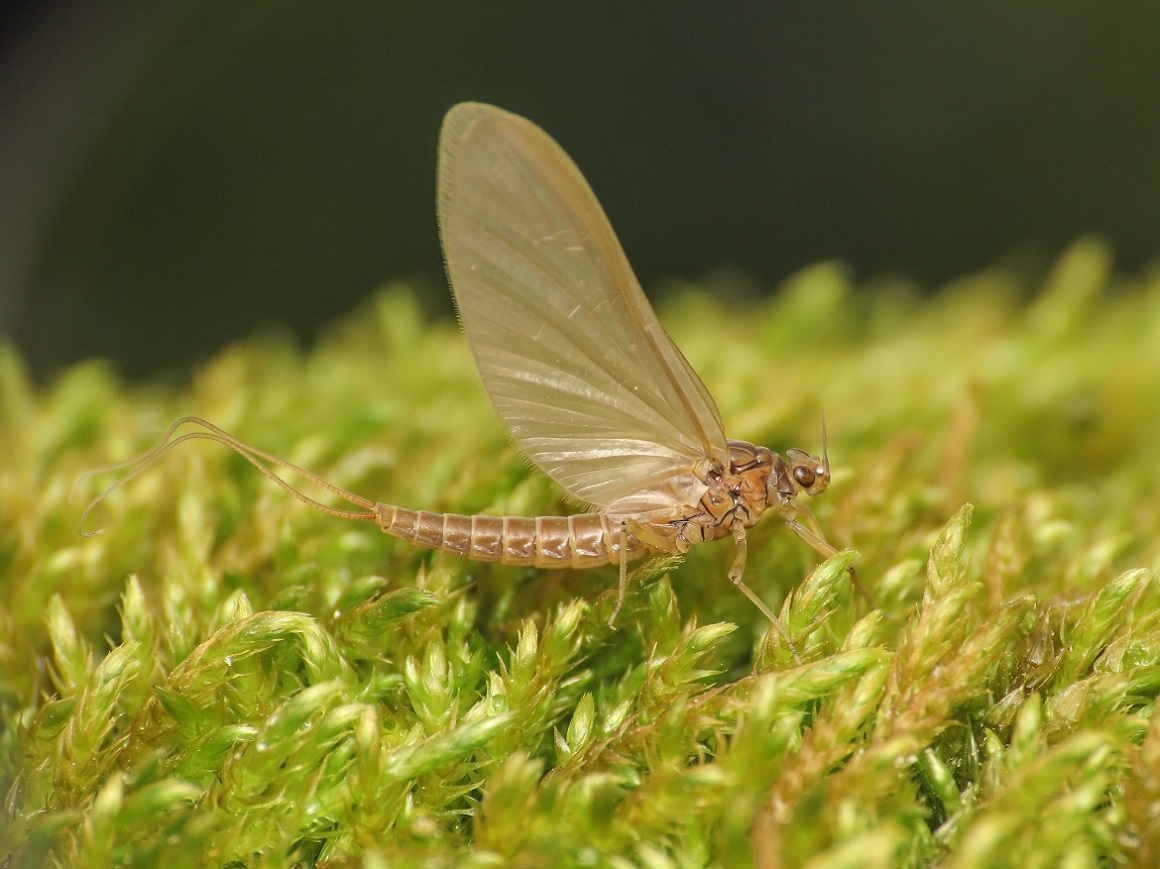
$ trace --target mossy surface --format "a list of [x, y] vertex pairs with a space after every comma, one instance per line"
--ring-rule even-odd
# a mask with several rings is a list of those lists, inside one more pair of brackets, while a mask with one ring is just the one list
[[1160, 277], [1113, 278], [1106, 250], [1087, 240], [1072, 247], [1041, 287], [1023, 288], [1004, 272], [977, 274], [926, 302], [898, 286], [850, 288], [839, 269], [823, 265], [798, 274], [769, 301], [730, 308], [693, 289], [679, 294], [660, 314], [719, 402], [730, 436], [817, 451], [824, 400], [835, 481], [813, 507], [830, 542], [848, 548], [880, 609], [871, 612], [844, 576], [850, 552], [823, 563], [773, 518], [753, 530], [747, 579], [791, 628], [802, 664], [727, 580], [728, 541], [639, 567], [615, 631], [605, 625], [615, 598], [615, 570], [557, 574], [485, 566], [411, 548], [364, 523], [344, 522], [307, 509], [217, 444], [187, 444], [113, 495], [91, 515], [100, 537], [78, 536], [78, 512], [95, 487], [68, 498], [81, 471], [142, 452], [173, 419], [191, 412], [368, 498], [424, 509], [526, 515], [567, 512], [559, 492], [520, 459], [492, 413], [455, 326], [423, 324], [406, 288], [392, 288], [308, 355], [277, 339], [259, 339], [219, 355], [184, 389], [124, 387], [102, 364], [76, 366], [43, 391], [31, 386], [14, 352], [0, 354], [0, 860], [10, 866], [558, 865], [1023, 866], [1155, 865], [1160, 858], [1160, 724], [1151, 717], [1160, 682], [1160, 459]]

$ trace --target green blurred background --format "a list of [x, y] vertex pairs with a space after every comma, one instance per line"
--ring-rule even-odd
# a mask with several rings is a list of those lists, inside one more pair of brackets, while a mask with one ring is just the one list
[[1160, 221], [1160, 4], [1065, 2], [943, 4], [588, 2], [582, 4], [329, 2], [24, 3], [5, 11], [0, 36], [0, 337], [14, 341], [42, 379], [77, 358], [108, 357], [133, 378], [178, 371], [265, 324], [282, 324], [306, 340], [391, 278], [410, 278], [429, 293], [428, 310], [450, 314], [434, 220], [435, 148], [441, 115], [464, 98], [494, 102], [539, 122], [572, 154], [598, 193], [647, 289], [674, 277], [733, 292], [746, 282], [721, 276], [725, 265], [760, 289], [819, 259], [841, 258], [860, 280], [894, 274], [927, 288], [999, 261], [1033, 274], [1080, 234], [1094, 231], [1111, 240], [1121, 269], [1146, 268], [1158, 252]]

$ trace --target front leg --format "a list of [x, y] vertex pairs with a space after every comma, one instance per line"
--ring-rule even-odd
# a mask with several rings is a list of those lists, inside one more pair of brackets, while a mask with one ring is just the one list
[[[807, 527], [793, 518], [787, 518], [786, 523], [793, 532], [822, 556], [828, 558], [840, 552], [826, 541], [821, 534]], [[861, 583], [857, 574], [855, 567], [852, 565], [847, 569], [852, 582], [859, 593], [865, 598], [872, 608], [877, 608], [873, 598]], [[813, 513], [807, 513], [811, 521]]]

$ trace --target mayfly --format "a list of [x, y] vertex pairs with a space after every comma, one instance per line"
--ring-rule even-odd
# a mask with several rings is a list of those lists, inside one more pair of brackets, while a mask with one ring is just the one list
[[[764, 447], [726, 438], [719, 411], [703, 383], [662, 327], [647, 300], [596, 197], [575, 164], [550, 136], [526, 119], [489, 105], [465, 102], [450, 109], [441, 128], [438, 167], [438, 216], [447, 270], [463, 328], [491, 402], [525, 455], [576, 500], [593, 506], [592, 512], [560, 517], [469, 516], [409, 510], [351, 494], [286, 461], [244, 443], [204, 420], [190, 416], [176, 422], [156, 448], [135, 459], [104, 470], [129, 470], [88, 508], [178, 443], [199, 437], [229, 445], [301, 501], [335, 516], [376, 522], [384, 532], [415, 544], [482, 561], [547, 568], [586, 568], [614, 564], [620, 568], [619, 593], [610, 625], [625, 601], [628, 562], [650, 554], [681, 554], [697, 544], [731, 535], [736, 547], [729, 578], [790, 641], [775, 614], [742, 580], [746, 559], [746, 532], [765, 512], [773, 512], [818, 553], [828, 557], [837, 552], [816, 529], [798, 521], [798, 494], [821, 495], [831, 480], [824, 434], [821, 459], [796, 448], [782, 456]], [[267, 465], [284, 466], [360, 509], [335, 509], [306, 496], [275, 475]], [[188, 422], [203, 428], [174, 438], [176, 428]]]

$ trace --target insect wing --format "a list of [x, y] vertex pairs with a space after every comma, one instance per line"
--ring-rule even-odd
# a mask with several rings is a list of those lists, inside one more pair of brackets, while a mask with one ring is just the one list
[[576, 499], [603, 508], [639, 513], [680, 503], [694, 503], [704, 489], [698, 480], [713, 465], [728, 467], [728, 449], [718, 410], [703, 383], [662, 328], [641, 289], [599, 203], [576, 166], [554, 140], [530, 121], [491, 106], [466, 102], [453, 108], [445, 118], [440, 141], [438, 209], [444, 254], [461, 321], [491, 401], [524, 453]]

